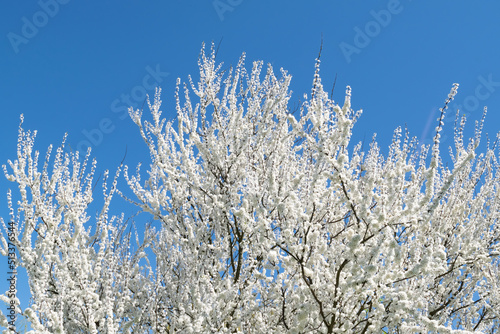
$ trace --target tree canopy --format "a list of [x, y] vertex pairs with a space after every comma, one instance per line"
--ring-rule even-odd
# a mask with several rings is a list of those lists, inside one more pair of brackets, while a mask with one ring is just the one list
[[[291, 75], [282, 69], [278, 77], [269, 64], [263, 71], [263, 62], [254, 62], [250, 71], [245, 68], [243, 55], [236, 67], [222, 71], [212, 47], [211, 56], [201, 52], [199, 60], [199, 82], [178, 83], [175, 123], [162, 117], [160, 89], [149, 104], [150, 116], [144, 118], [141, 110], [130, 109], [130, 114], [151, 156], [145, 172], [122, 165], [102, 182], [102, 202], [96, 215], [89, 214], [89, 206], [94, 200], [96, 161], [64, 149], [64, 140], [53, 156], [49, 146], [43, 166], [39, 166], [39, 153], [34, 148], [35, 133], [19, 128], [17, 158], [4, 167], [5, 176], [17, 186], [20, 199], [16, 204], [9, 190], [10, 219], [4, 222], [1, 252], [7, 257], [10, 221], [15, 228], [13, 243], [18, 251], [20, 264], [27, 271], [32, 304], [19, 312], [28, 318], [34, 333], [453, 333], [497, 333], [500, 326], [499, 218], [500, 198], [496, 142], [477, 154], [484, 118], [477, 122], [473, 138], [464, 139], [465, 117], [457, 117], [454, 144], [450, 149], [451, 168], [443, 163], [440, 135], [447, 106], [457, 92], [458, 84], [454, 84], [441, 110], [432, 144], [424, 146], [400, 128], [396, 129], [387, 155], [383, 155], [374, 137], [367, 152], [362, 152], [362, 145], [350, 143], [354, 125], [362, 112], [351, 109], [351, 89], [347, 86], [344, 104], [336, 104], [322, 86], [317, 59], [311, 94], [295, 112], [289, 108]], [[144, 233], [128, 232], [130, 219], [110, 212], [110, 202], [120, 194], [156, 222], [143, 228]], [[130, 198], [117, 185], [122, 176], [135, 196]], [[2, 314], [0, 323], [8, 328], [8, 319]]]

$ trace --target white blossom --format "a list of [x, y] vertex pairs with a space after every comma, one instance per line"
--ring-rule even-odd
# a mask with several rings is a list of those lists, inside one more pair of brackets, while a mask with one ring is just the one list
[[[433, 145], [421, 147], [398, 127], [385, 157], [374, 139], [367, 152], [350, 142], [353, 128], [361, 112], [352, 110], [354, 92], [348, 86], [342, 107], [335, 103], [323, 89], [317, 61], [312, 92], [295, 115], [289, 109], [291, 75], [282, 69], [278, 78], [269, 64], [264, 74], [262, 62], [255, 62], [249, 73], [245, 68], [243, 56], [236, 66], [223, 72], [212, 54], [200, 53], [200, 82], [182, 85], [179, 79], [176, 95], [176, 123], [162, 118], [160, 90], [149, 105], [152, 120], [145, 119], [141, 110], [129, 110], [150, 155], [147, 171], [119, 166], [111, 182], [106, 171], [101, 195], [94, 194], [96, 163], [75, 153], [64, 153], [64, 141], [51, 162], [51, 148], [41, 169], [38, 165], [38, 152], [34, 150], [34, 134], [19, 128], [17, 158], [3, 167], [7, 179], [18, 186], [18, 205], [9, 197], [11, 220], [18, 224], [16, 244], [19, 250], [21, 264], [28, 273], [32, 304], [22, 312], [32, 323], [33, 333], [369, 333], [494, 333], [500, 328], [499, 229], [497, 225], [500, 204], [497, 154], [491, 146], [477, 154], [484, 116], [468, 146], [463, 144], [464, 119], [455, 131], [455, 145], [451, 150], [452, 168], [443, 165], [439, 140], [445, 107], [456, 96], [458, 84], [454, 84], [441, 112]], [[123, 215], [111, 215], [111, 204], [117, 191], [153, 221], [134, 235]], [[133, 197], [117, 187], [121, 170]], [[88, 212], [97, 197], [104, 203], [94, 217]], [[6, 255], [6, 223], [0, 250]]]

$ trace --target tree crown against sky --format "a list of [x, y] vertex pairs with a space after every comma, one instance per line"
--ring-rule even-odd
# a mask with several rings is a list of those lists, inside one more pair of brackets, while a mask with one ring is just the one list
[[[291, 76], [283, 70], [278, 78], [270, 65], [264, 71], [262, 62], [254, 62], [251, 71], [245, 69], [243, 56], [235, 67], [223, 71], [212, 53], [199, 58], [200, 82], [178, 83], [176, 125], [162, 118], [160, 91], [149, 105], [151, 120], [143, 119], [142, 110], [130, 109], [130, 115], [152, 157], [146, 172], [121, 165], [111, 179], [106, 171], [102, 185], [103, 203], [95, 216], [88, 211], [94, 200], [96, 162], [58, 147], [53, 159], [50, 147], [42, 168], [34, 144], [35, 133], [19, 129], [17, 158], [4, 167], [6, 178], [18, 185], [18, 203], [9, 191], [10, 220], [16, 223], [15, 243], [21, 263], [28, 275], [33, 304], [21, 311], [36, 333], [139, 333], [143, 332], [200, 333], [411, 333], [430, 332], [448, 333], [497, 332], [499, 325], [499, 230], [497, 223], [499, 203], [496, 144], [477, 155], [484, 118], [476, 124], [475, 135], [467, 141], [463, 134], [466, 119], [457, 117], [454, 145], [450, 150], [451, 168], [444, 164], [439, 141], [447, 106], [458, 91], [455, 83], [441, 111], [432, 145], [422, 146], [406, 132], [396, 128], [387, 156], [382, 155], [375, 139], [364, 153], [361, 144], [350, 144], [353, 127], [361, 112], [351, 109], [351, 88], [347, 88], [343, 105], [336, 104], [322, 87], [318, 59], [311, 94], [296, 112], [289, 107]], [[127, 195], [116, 186], [122, 174], [134, 196], [128, 200], [155, 221], [134, 233], [127, 232], [130, 222], [122, 215], [111, 215], [110, 204], [116, 194]], [[4, 222], [2, 254], [7, 255], [7, 227]], [[5, 315], [1, 324], [7, 327]]]

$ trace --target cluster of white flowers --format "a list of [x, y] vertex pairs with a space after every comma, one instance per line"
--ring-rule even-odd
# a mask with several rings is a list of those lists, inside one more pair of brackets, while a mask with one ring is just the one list
[[[201, 52], [199, 85], [184, 85], [184, 103], [177, 92], [177, 126], [161, 118], [159, 90], [151, 107], [152, 122], [142, 118], [142, 112], [130, 110], [130, 114], [150, 152], [151, 160], [144, 182], [138, 169], [133, 176], [125, 165], [123, 174], [136, 199], [130, 199], [158, 223], [156, 228], [147, 226], [135, 252], [130, 251], [130, 235], [124, 234], [125, 219], [108, 216], [110, 202], [117, 189], [118, 170], [109, 190], [104, 182], [104, 204], [97, 216], [94, 234], [86, 211], [91, 202], [95, 161], [86, 174], [88, 154], [82, 165], [77, 156], [58, 150], [49, 173], [49, 153], [41, 173], [37, 166], [38, 153], [33, 152], [34, 136], [20, 128], [17, 160], [5, 169], [7, 178], [18, 184], [22, 198], [18, 205], [19, 238], [17, 242], [21, 260], [28, 273], [33, 304], [23, 312], [29, 316], [35, 333], [318, 333], [452, 333], [497, 332], [500, 326], [499, 229], [497, 222], [500, 207], [498, 163], [493, 147], [476, 156], [482, 126], [477, 126], [475, 137], [466, 148], [463, 144], [463, 122], [456, 132], [452, 169], [443, 166], [438, 142], [434, 144], [430, 164], [427, 160], [428, 147], [419, 147], [417, 141], [397, 128], [388, 155], [383, 157], [375, 140], [366, 154], [359, 143], [350, 148], [351, 131], [360, 113], [351, 109], [351, 91], [348, 87], [342, 108], [327, 96], [320, 81], [318, 64], [310, 99], [303, 104], [299, 115], [293, 115], [288, 108], [290, 76], [284, 70], [277, 79], [270, 65], [261, 81], [262, 62], [255, 62], [250, 73], [245, 70], [243, 56], [236, 67], [222, 73], [213, 52], [210, 57]], [[455, 96], [458, 85], [454, 85], [447, 102]], [[193, 94], [200, 99], [195, 105], [191, 100]]]

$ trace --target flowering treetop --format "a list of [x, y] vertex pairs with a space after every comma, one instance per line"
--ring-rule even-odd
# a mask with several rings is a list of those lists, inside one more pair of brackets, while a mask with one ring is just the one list
[[[65, 153], [60, 147], [52, 164], [49, 150], [43, 169], [38, 168], [38, 152], [33, 151], [34, 136], [20, 128], [17, 159], [4, 168], [7, 178], [19, 186], [21, 201], [9, 204], [17, 227], [16, 241], [22, 265], [27, 269], [33, 303], [22, 312], [29, 318], [36, 333], [147, 333], [417, 333], [426, 332], [453, 333], [494, 332], [500, 327], [498, 218], [500, 205], [498, 163], [493, 147], [488, 146], [485, 153], [476, 154], [484, 118], [476, 124], [475, 136], [466, 142], [463, 137], [464, 117], [456, 127], [451, 169], [443, 164], [439, 140], [446, 108], [457, 92], [458, 84], [454, 85], [444, 104], [432, 146], [420, 146], [398, 127], [386, 157], [381, 154], [375, 139], [366, 153], [350, 142], [353, 127], [361, 112], [351, 109], [351, 89], [347, 87], [344, 105], [337, 105], [322, 88], [318, 60], [311, 93], [296, 116], [288, 109], [290, 76], [284, 69], [278, 79], [270, 65], [262, 75], [263, 62], [254, 62], [250, 72], [244, 68], [244, 55], [235, 68], [223, 73], [213, 51], [209, 57], [202, 51], [199, 62], [200, 80], [196, 86], [190, 76], [188, 84], [177, 84], [177, 125], [162, 118], [160, 90], [149, 105], [151, 120], [144, 119], [141, 110], [129, 110], [152, 158], [146, 173], [120, 166], [110, 188], [103, 182], [103, 209], [93, 218], [86, 212], [93, 199], [92, 187], [95, 163], [81, 162], [77, 153]], [[132, 248], [124, 216], [110, 216], [108, 210], [114, 194], [121, 193], [116, 183], [122, 172], [135, 197], [128, 200], [153, 218], [157, 225], [147, 226]], [[6, 239], [2, 237], [2, 253], [6, 255]]]

